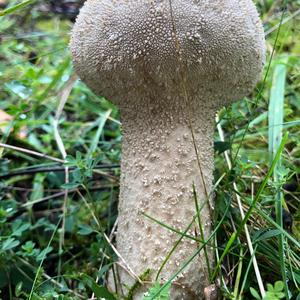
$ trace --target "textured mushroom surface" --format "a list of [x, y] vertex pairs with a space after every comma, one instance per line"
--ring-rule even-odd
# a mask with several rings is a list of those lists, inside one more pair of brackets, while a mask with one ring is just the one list
[[[118, 231], [117, 236], [117, 247], [122, 256], [137, 275], [143, 274], [147, 268], [151, 269], [149, 280], [153, 280], [165, 257], [181, 236], [148, 219], [145, 213], [177, 230], [184, 231], [191, 222], [196, 214], [192, 189], [194, 183], [201, 212], [200, 217], [206, 239], [211, 232], [209, 207], [207, 197], [211, 189], [213, 160], [214, 113], [221, 107], [248, 94], [258, 81], [264, 62], [264, 38], [263, 29], [254, 4], [249, 0], [87, 0], [74, 27], [70, 46], [76, 70], [82, 80], [98, 94], [109, 99], [120, 108], [123, 127], [123, 137]], [[171, 299], [202, 299], [204, 287], [209, 286], [207, 264], [203, 252], [174, 280], [171, 291]], [[200, 244], [189, 238], [183, 238], [159, 276], [159, 281], [163, 283], [196, 251]], [[120, 280], [123, 285], [132, 286], [136, 280], [120, 267]], [[195, 222], [187, 233], [199, 237], [199, 229]], [[148, 286], [135, 290], [134, 299], [140, 299]], [[209, 263], [213, 262], [213, 251], [208, 247]], [[199, 170], [199, 160], [203, 174]]]
[[121, 105], [125, 100], [124, 93], [136, 88], [144, 89], [150, 84], [163, 85], [170, 84], [172, 89], [175, 81], [181, 81], [179, 69], [177, 48], [174, 35], [177, 37], [181, 51], [181, 56], [187, 69], [187, 81], [191, 82], [193, 90], [202, 93], [213, 92], [217, 101], [232, 100], [239, 99], [250, 91], [256, 83], [259, 77], [264, 57], [264, 46], [263, 30], [253, 3], [248, 0], [198, 0], [172, 0], [172, 16], [170, 9], [170, 1], [130, 0], [123, 1], [103, 0], [88, 0], [82, 9], [73, 33], [71, 47], [76, 69], [81, 78], [97, 93], [105, 96], [115, 103]]

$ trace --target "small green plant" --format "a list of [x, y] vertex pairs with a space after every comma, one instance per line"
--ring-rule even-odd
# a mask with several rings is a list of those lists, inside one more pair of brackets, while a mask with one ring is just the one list
[[83, 184], [88, 180], [86, 179], [92, 178], [93, 173], [93, 169], [99, 161], [100, 159], [87, 158], [87, 159], [83, 158], [81, 152], [77, 151], [75, 157], [69, 155], [66, 157], [66, 161], [64, 165], [67, 167], [73, 167], [74, 169], [71, 173], [71, 182], [67, 184], [63, 184], [62, 187], [65, 188], [75, 188]]
[[143, 300], [150, 300], [154, 299], [159, 300], [169, 300], [170, 298], [170, 289], [171, 285], [166, 286], [159, 294], [160, 295], [157, 295], [161, 288], [161, 286], [159, 282], [156, 282], [148, 291], [144, 297]]
[[251, 287], [250, 290], [252, 295], [255, 299], [266, 300], [277, 300], [282, 299], [285, 297], [284, 290], [284, 283], [281, 281], [276, 281], [274, 285], [268, 283], [267, 285], [267, 289], [266, 294], [262, 299], [259, 294], [255, 289]]

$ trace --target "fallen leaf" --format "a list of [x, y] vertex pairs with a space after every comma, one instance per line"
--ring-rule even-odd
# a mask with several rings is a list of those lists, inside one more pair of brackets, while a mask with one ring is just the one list
[[[10, 127], [10, 122], [12, 122], [14, 118], [14, 117], [6, 113], [5, 111], [1, 110], [0, 111], [0, 133], [6, 133], [8, 128], [9, 125]], [[16, 133], [17, 138], [22, 139], [26, 138], [27, 134], [27, 131], [25, 126], [22, 126], [19, 131], [19, 132]], [[10, 131], [11, 133], [13, 130], [13, 128], [11, 128]]]

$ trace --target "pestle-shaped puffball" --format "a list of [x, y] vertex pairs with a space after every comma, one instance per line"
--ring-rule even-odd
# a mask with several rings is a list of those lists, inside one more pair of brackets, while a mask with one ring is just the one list
[[[123, 139], [117, 249], [136, 275], [142, 275], [149, 267], [150, 273], [148, 280], [152, 282], [165, 257], [181, 236], [146, 218], [145, 213], [179, 231], [184, 231], [196, 213], [192, 189], [194, 184], [201, 209], [200, 217], [206, 239], [211, 232], [210, 213], [207, 196], [211, 190], [213, 159], [214, 114], [221, 107], [241, 98], [249, 93], [260, 78], [265, 56], [263, 28], [252, 0], [87, 0], [74, 27], [70, 46], [76, 71], [80, 77], [96, 94], [106, 97], [120, 108], [124, 135]], [[207, 248], [209, 261], [205, 259], [203, 252], [172, 282], [171, 299], [203, 299], [203, 289], [209, 285], [208, 265], [213, 265], [213, 248]], [[158, 280], [162, 283], [166, 282], [197, 249], [197, 242], [184, 237], [159, 275]], [[124, 295], [135, 282], [130, 273], [121, 268], [117, 268]], [[150, 285], [135, 289], [133, 299], [140, 299]], [[187, 233], [199, 237], [199, 229], [195, 223]], [[201, 176], [198, 160], [203, 171]]]

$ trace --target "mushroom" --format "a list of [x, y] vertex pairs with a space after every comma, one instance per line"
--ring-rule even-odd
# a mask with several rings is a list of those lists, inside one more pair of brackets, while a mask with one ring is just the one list
[[[212, 186], [214, 118], [218, 109], [247, 95], [253, 88], [260, 77], [265, 57], [263, 28], [252, 0], [87, 0], [74, 26], [70, 46], [76, 71], [80, 77], [96, 94], [104, 96], [120, 108], [123, 130], [122, 155], [117, 238], [117, 249], [134, 273], [140, 275], [150, 268], [149, 281], [153, 281], [166, 256], [181, 235], [149, 219], [147, 215], [183, 233], [196, 214], [193, 192], [194, 185], [201, 210], [200, 215], [205, 240], [211, 232], [211, 211], [208, 199]], [[171, 288], [171, 299], [203, 299], [204, 288], [209, 286], [208, 265], [203, 251], [175, 278]], [[197, 249], [198, 243], [185, 236], [175, 250], [158, 276], [158, 282], [166, 282]], [[126, 270], [118, 268], [119, 278], [125, 294], [136, 281]], [[149, 286], [145, 285], [134, 290], [134, 299], [140, 299]], [[200, 234], [196, 223], [188, 231], [188, 235]], [[213, 250], [207, 248], [209, 265], [213, 260]]]

